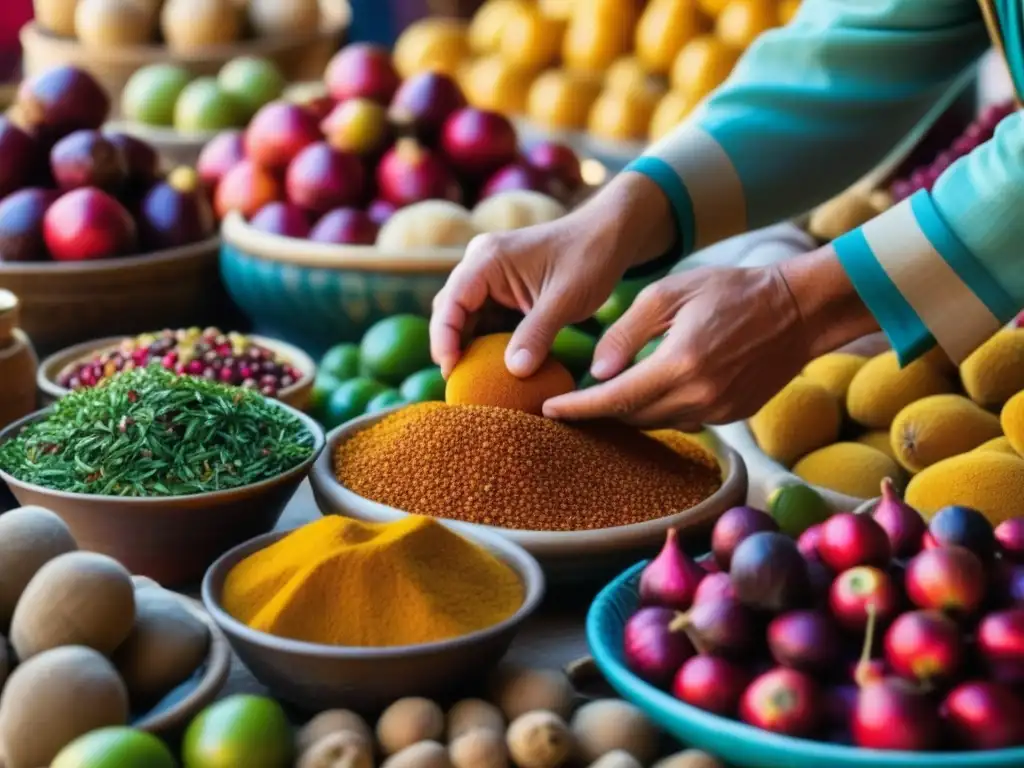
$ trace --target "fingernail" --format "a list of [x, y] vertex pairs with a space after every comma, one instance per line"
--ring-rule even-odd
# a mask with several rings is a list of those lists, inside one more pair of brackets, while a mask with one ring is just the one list
[[613, 368], [611, 362], [603, 358], [594, 361], [590, 371], [592, 376], [597, 379], [602, 380], [606, 378], [612, 374]]
[[514, 374], [525, 375], [531, 370], [532, 354], [526, 349], [518, 349], [512, 356], [510, 362], [510, 369]]

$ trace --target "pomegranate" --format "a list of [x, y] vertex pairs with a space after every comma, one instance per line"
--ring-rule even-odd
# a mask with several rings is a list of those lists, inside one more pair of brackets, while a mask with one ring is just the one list
[[324, 81], [332, 98], [339, 103], [352, 98], [367, 98], [382, 104], [388, 104], [399, 87], [401, 80], [393, 65], [390, 52], [385, 47], [364, 43], [352, 43], [340, 50], [329, 62], [324, 75]]
[[218, 218], [224, 218], [230, 211], [237, 210], [246, 218], [250, 218], [263, 206], [278, 199], [282, 196], [281, 186], [275, 177], [267, 171], [251, 161], [246, 160], [237, 164], [226, 173], [217, 185], [214, 197], [214, 208]]
[[25, 188], [11, 194], [0, 200], [0, 262], [20, 262], [45, 260], [49, 256], [43, 236], [43, 222], [47, 209], [58, 198], [58, 192], [37, 188]]
[[533, 168], [529, 166], [514, 163], [505, 166], [497, 171], [488, 178], [481, 191], [480, 198], [487, 198], [503, 192], [517, 190], [530, 190], [546, 194], [557, 199], [565, 199], [566, 193], [559, 183]]
[[576, 191], [583, 184], [580, 161], [575, 152], [566, 145], [550, 141], [544, 141], [534, 145], [527, 151], [525, 159], [530, 166], [555, 179], [571, 192]]
[[197, 160], [196, 169], [203, 184], [211, 189], [215, 188], [223, 176], [232, 168], [246, 159], [242, 132], [235, 130], [221, 132], [204, 146]]
[[906, 569], [905, 584], [907, 595], [913, 604], [923, 609], [937, 609], [964, 614], [972, 613], [980, 607], [986, 595], [986, 573], [982, 561], [970, 550], [956, 545], [934, 549], [926, 549], [909, 561]]
[[278, 202], [271, 202], [264, 206], [251, 218], [250, 223], [253, 228], [271, 234], [294, 238], [304, 238], [308, 237], [310, 230], [308, 215], [300, 208], [290, 203]]
[[768, 731], [795, 736], [805, 736], [814, 732], [821, 722], [823, 709], [821, 695], [815, 682], [805, 674], [792, 669], [776, 668], [761, 675], [752, 682], [743, 693], [739, 707], [740, 718], [745, 722]]
[[244, 146], [247, 157], [269, 170], [284, 170], [303, 149], [321, 139], [317, 121], [311, 113], [298, 105], [283, 101], [274, 101], [262, 107], [251, 120], [244, 136]]
[[135, 137], [123, 133], [111, 132], [105, 134], [106, 138], [121, 151], [126, 163], [128, 183], [138, 189], [146, 188], [158, 178], [160, 166], [160, 158], [155, 149], [149, 144]]
[[216, 220], [207, 195], [202, 191], [197, 174], [192, 168], [178, 167], [169, 174], [166, 181], [157, 183], [144, 197], [140, 210], [140, 231], [143, 248], [147, 250], [157, 250], [182, 246], [197, 242], [212, 236], [216, 230]]
[[944, 726], [951, 729], [953, 741], [963, 748], [975, 750], [1003, 749], [1024, 744], [1024, 704], [1015, 692], [997, 683], [985, 681], [968, 681], [954, 688], [946, 697], [941, 708]]
[[898, 616], [885, 634], [884, 643], [886, 661], [896, 675], [920, 683], [952, 679], [960, 669], [964, 654], [960, 628], [948, 617], [939, 611], [914, 611]]
[[485, 177], [499, 168], [514, 161], [517, 154], [517, 135], [511, 122], [504, 116], [494, 112], [467, 107], [452, 114], [443, 124], [441, 139], [441, 148], [449, 162], [456, 170], [467, 175], [479, 178]]
[[903, 680], [891, 678], [867, 682], [860, 690], [852, 717], [851, 728], [855, 743], [860, 747], [883, 750], [927, 751], [937, 747], [941, 730], [937, 709], [931, 699], [920, 689]]
[[441, 73], [428, 71], [413, 76], [405, 80], [394, 95], [388, 110], [389, 119], [403, 134], [414, 136], [432, 144], [437, 138], [445, 121], [454, 113], [466, 105], [465, 97], [453, 79]]
[[740, 699], [749, 682], [749, 674], [743, 667], [736, 663], [720, 657], [702, 655], [692, 657], [685, 661], [676, 673], [672, 685], [672, 692], [675, 697], [695, 707], [724, 716], [734, 716], [738, 708]]
[[857, 515], [849, 513], [840, 513], [832, 516], [822, 524], [817, 550], [822, 561], [837, 573], [862, 565], [871, 565], [885, 568], [889, 563], [891, 556], [891, 548], [888, 536], [884, 528], [869, 515]]
[[309, 236], [310, 240], [318, 242], [353, 245], [371, 245], [375, 243], [379, 228], [377, 224], [363, 211], [353, 208], [337, 208], [327, 213], [317, 222]]
[[875, 567], [867, 566], [859, 566], [843, 572], [835, 579], [830, 590], [829, 603], [833, 615], [842, 626], [852, 631], [863, 631], [868, 624], [870, 613], [873, 609], [880, 621], [886, 621], [895, 615], [899, 607], [899, 594], [888, 574]]
[[978, 626], [976, 636], [977, 651], [996, 679], [1002, 682], [1017, 684], [1024, 683], [1024, 608], [1013, 608], [987, 615]]
[[60, 261], [82, 261], [104, 259], [135, 253], [138, 243], [136, 225], [129, 213], [119, 202], [101, 190], [91, 187], [84, 187], [65, 193], [49, 206], [43, 221], [43, 232], [46, 245], [54, 259]]
[[21, 121], [32, 130], [53, 140], [58, 139], [77, 129], [98, 129], [106, 120], [111, 106], [109, 97], [93, 76], [81, 69], [71, 66], [60, 66], [46, 71], [22, 83], [17, 94], [15, 109]]
[[384, 155], [377, 167], [377, 184], [381, 197], [399, 207], [430, 199], [445, 199], [460, 203], [462, 192], [452, 173], [438, 156], [414, 140], [402, 139]]
[[129, 170], [126, 157], [120, 148], [107, 137], [95, 130], [78, 130], [67, 135], [54, 146], [50, 154], [51, 172], [58, 186], [65, 191], [82, 187], [95, 187], [114, 194], [127, 182]]
[[288, 167], [285, 186], [288, 199], [293, 203], [315, 214], [322, 214], [334, 208], [355, 205], [363, 200], [365, 185], [365, 176], [362, 164], [357, 156], [336, 151], [323, 141], [308, 146], [299, 153]]
[[35, 140], [24, 131], [5, 117], [0, 116], [0, 199], [26, 185], [34, 168], [37, 156], [37, 146]]

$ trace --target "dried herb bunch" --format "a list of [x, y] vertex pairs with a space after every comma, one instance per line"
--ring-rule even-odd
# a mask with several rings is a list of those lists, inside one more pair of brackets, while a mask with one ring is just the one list
[[0, 446], [0, 468], [19, 480], [64, 492], [131, 497], [183, 496], [237, 488], [275, 477], [307, 459], [313, 451], [314, 437], [300, 420], [252, 390], [233, 387], [190, 376], [179, 376], [156, 365], [119, 374], [98, 387], [79, 390], [59, 400], [49, 416], [24, 428], [17, 437]]

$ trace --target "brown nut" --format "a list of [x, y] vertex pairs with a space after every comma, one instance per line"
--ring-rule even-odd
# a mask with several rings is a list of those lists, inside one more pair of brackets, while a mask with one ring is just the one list
[[508, 752], [503, 733], [489, 728], [478, 728], [464, 733], [449, 744], [449, 757], [454, 768], [508, 768], [509, 764]]
[[574, 750], [572, 734], [562, 718], [550, 711], [538, 710], [524, 714], [510, 724], [506, 738], [508, 749], [514, 763], [520, 768], [558, 768], [568, 762]]
[[348, 731], [338, 731], [326, 735], [302, 753], [295, 768], [373, 768], [372, 745], [358, 734]]
[[331, 709], [319, 713], [309, 721], [299, 730], [296, 739], [297, 749], [300, 755], [329, 734], [340, 732], [349, 732], [359, 735], [368, 743], [372, 745], [374, 740], [373, 733], [364, 719], [356, 713], [349, 710], [339, 709]]

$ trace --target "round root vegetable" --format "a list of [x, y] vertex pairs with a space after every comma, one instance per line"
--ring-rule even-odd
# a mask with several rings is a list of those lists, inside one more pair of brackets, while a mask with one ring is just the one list
[[363, 718], [354, 712], [342, 709], [331, 709], [320, 713], [314, 717], [299, 730], [296, 739], [298, 752], [302, 754], [325, 737], [333, 733], [348, 732], [358, 735], [365, 741], [372, 744], [374, 739], [373, 733]]
[[391, 755], [420, 742], [437, 741], [443, 738], [445, 730], [445, 714], [435, 702], [419, 697], [408, 697], [396, 701], [383, 712], [377, 724], [376, 733], [378, 742], [385, 755]]
[[447, 715], [447, 736], [449, 743], [453, 742], [462, 735], [471, 731], [482, 729], [493, 731], [503, 736], [506, 728], [505, 719], [500, 709], [489, 702], [479, 699], [465, 699], [452, 706]]
[[349, 731], [336, 731], [326, 735], [302, 753], [295, 768], [374, 768], [372, 744], [356, 733]]
[[520, 768], [559, 768], [567, 762], [572, 755], [574, 748], [572, 733], [562, 718], [550, 711], [539, 710], [523, 714], [511, 723], [506, 736], [508, 749], [514, 763]]
[[411, 745], [392, 755], [382, 764], [381, 768], [453, 768], [449, 758], [447, 749], [438, 742], [428, 740]]
[[512, 667], [505, 667], [497, 671], [491, 685], [491, 700], [495, 702], [509, 721], [536, 710], [546, 710], [567, 719], [572, 713], [575, 692], [570, 681], [563, 672], [549, 669], [523, 669]]
[[616, 699], [603, 699], [586, 704], [577, 711], [571, 722], [571, 731], [577, 746], [579, 758], [589, 762], [595, 761], [607, 753], [619, 750], [626, 752], [645, 765], [654, 759], [658, 750], [658, 732], [642, 711], [627, 702]]
[[508, 752], [503, 733], [489, 728], [478, 728], [463, 733], [449, 744], [449, 757], [454, 768], [509, 768]]

